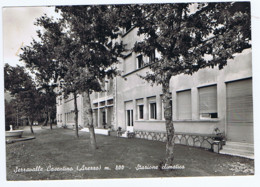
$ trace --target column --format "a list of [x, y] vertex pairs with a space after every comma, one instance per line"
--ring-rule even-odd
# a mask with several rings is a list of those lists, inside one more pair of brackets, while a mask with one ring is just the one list
[[137, 117], [137, 110], [136, 99], [133, 99], [133, 125], [138, 118]]
[[99, 103], [98, 103], [97, 116], [97, 127], [100, 127], [100, 112]]
[[191, 102], [192, 112], [191, 110], [192, 114], [192, 120], [196, 120], [200, 119], [199, 114], [199, 96], [197, 87], [193, 87], [191, 90]]
[[148, 120], [149, 118], [149, 109], [148, 102], [146, 97], [144, 97], [144, 120]]
[[106, 128], [108, 128], [108, 107], [105, 106], [105, 118]]
[[156, 104], [157, 110], [156, 108], [157, 114], [156, 113], [157, 116], [157, 120], [162, 120], [162, 102], [160, 94], [157, 94], [156, 97]]

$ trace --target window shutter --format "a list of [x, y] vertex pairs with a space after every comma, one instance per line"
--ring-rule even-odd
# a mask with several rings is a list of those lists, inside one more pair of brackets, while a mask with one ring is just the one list
[[246, 79], [248, 80], [244, 80], [228, 83], [227, 84], [227, 118], [228, 122], [252, 123], [253, 123], [253, 108], [252, 87], [252, 79]]
[[199, 88], [199, 109], [200, 113], [217, 113], [217, 86], [209, 86], [207, 87]]
[[191, 92], [189, 89], [188, 91], [184, 91], [180, 92], [177, 93], [177, 102], [178, 112], [177, 110], [178, 114], [178, 119], [191, 119], [191, 110], [192, 112], [191, 107]]

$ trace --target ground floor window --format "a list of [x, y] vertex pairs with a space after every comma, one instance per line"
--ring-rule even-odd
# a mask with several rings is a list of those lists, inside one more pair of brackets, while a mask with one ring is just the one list
[[139, 105], [138, 108], [138, 118], [140, 119], [144, 119], [144, 105]]
[[150, 103], [150, 119], [157, 119], [157, 113], [156, 115], [157, 112], [156, 107], [156, 103]]
[[137, 119], [140, 120], [144, 119], [144, 99], [143, 98], [141, 99], [136, 99], [136, 105], [137, 115]]
[[[162, 120], [165, 120], [165, 118], [164, 111], [165, 111], [164, 108], [163, 97], [161, 94], [161, 106], [162, 116]], [[170, 109], [172, 115], [173, 113], [173, 108], [172, 103], [172, 99], [170, 99]]]
[[106, 125], [106, 112], [104, 110], [102, 113], [102, 124], [103, 126]]
[[191, 102], [191, 90], [187, 90], [183, 91], [177, 92], [177, 112], [178, 118], [179, 120], [186, 119], [191, 119], [192, 115]]
[[198, 89], [199, 95], [199, 109], [200, 117], [201, 119], [206, 118], [204, 119], [211, 118], [218, 118], [217, 107], [217, 86], [215, 85], [211, 86], [209, 86], [200, 88]]

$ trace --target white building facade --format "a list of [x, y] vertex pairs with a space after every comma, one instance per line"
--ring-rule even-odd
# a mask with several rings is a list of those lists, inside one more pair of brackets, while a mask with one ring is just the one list
[[[202, 69], [192, 75], [186, 75], [182, 74], [172, 77], [170, 84], [170, 88], [172, 95], [172, 110], [173, 118], [176, 134], [176, 143], [186, 144], [201, 147], [211, 148], [214, 141], [211, 136], [217, 130], [225, 135], [226, 140], [230, 142], [238, 142], [253, 145], [253, 108], [252, 85], [252, 58], [251, 49], [247, 49], [233, 59], [228, 61], [227, 65], [221, 70], [216, 67]], [[137, 138], [165, 141], [165, 124], [162, 100], [162, 90], [160, 85], [156, 85], [152, 86], [138, 75], [145, 75], [149, 68], [148, 64], [152, 62], [152, 57], [148, 57], [132, 52], [128, 52], [118, 65], [118, 69], [122, 71], [122, 76], [118, 76], [111, 80], [107, 80], [104, 85], [106, 92], [96, 93], [92, 94], [92, 103], [94, 118], [94, 124], [96, 128], [106, 128], [111, 127], [114, 131], [120, 127], [125, 130], [129, 127], [133, 127]], [[66, 125], [70, 126], [74, 124], [73, 120], [73, 99], [63, 100], [60, 95], [57, 99], [57, 120], [59, 126]], [[132, 28], [125, 32], [120, 38], [129, 49], [133, 46], [136, 41], [141, 40], [137, 35], [137, 28]], [[82, 111], [83, 109], [82, 96], [78, 96], [79, 118], [79, 125], [84, 126]]]

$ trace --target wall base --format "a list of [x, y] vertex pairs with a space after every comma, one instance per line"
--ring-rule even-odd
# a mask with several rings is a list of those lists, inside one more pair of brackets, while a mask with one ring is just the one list
[[[213, 150], [213, 147], [216, 135], [212, 134], [213, 135], [207, 134], [198, 134], [180, 133], [175, 133], [174, 140], [175, 144], [179, 144], [197, 147]], [[135, 131], [135, 137], [149, 140], [154, 140], [159, 141], [166, 142], [167, 139], [166, 134], [165, 132], [155, 132], [139, 131]]]

